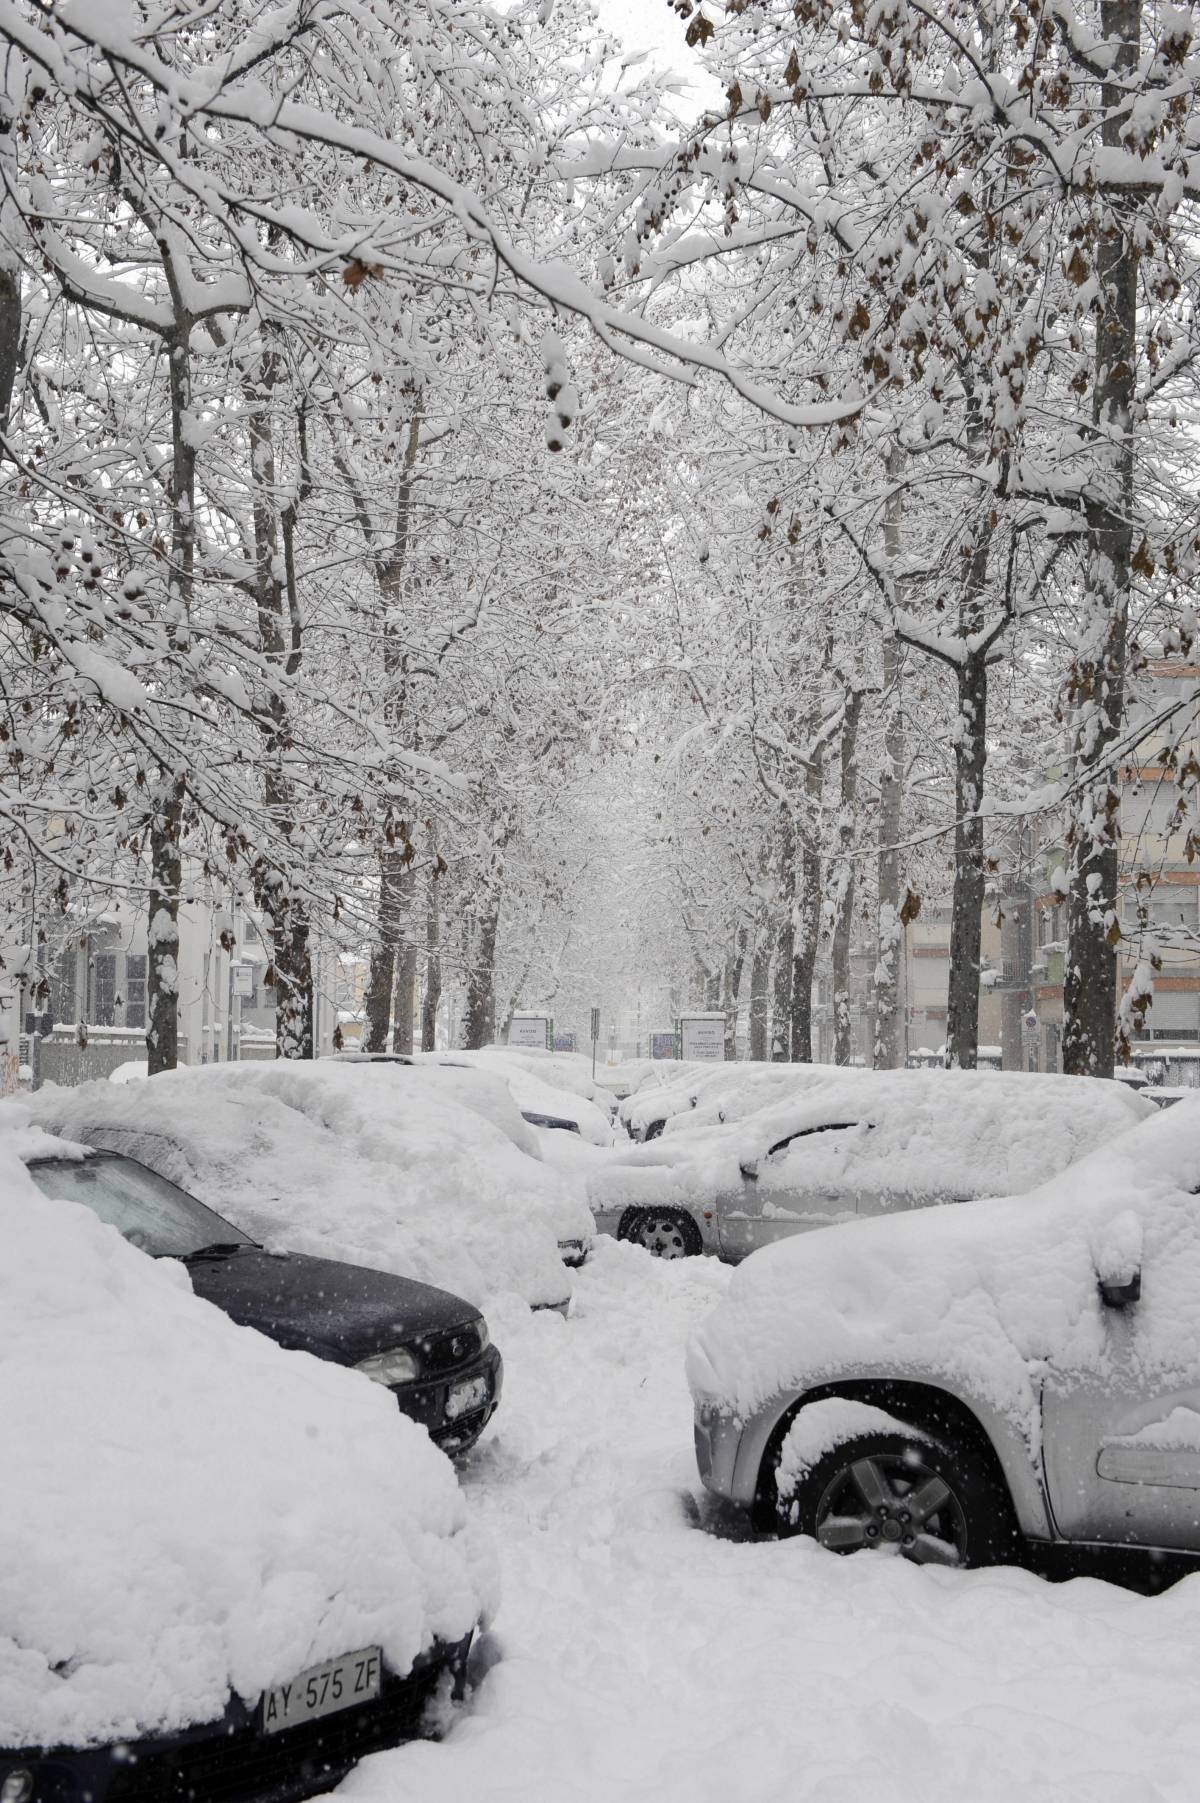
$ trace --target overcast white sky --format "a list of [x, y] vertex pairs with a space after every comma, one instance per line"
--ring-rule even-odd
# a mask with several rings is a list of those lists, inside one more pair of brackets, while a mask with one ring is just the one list
[[594, 0], [603, 25], [623, 42], [630, 51], [651, 50], [655, 66], [678, 74], [688, 80], [696, 112], [705, 104], [713, 102], [718, 92], [716, 85], [701, 75], [699, 60], [685, 42], [686, 24], [665, 0]]

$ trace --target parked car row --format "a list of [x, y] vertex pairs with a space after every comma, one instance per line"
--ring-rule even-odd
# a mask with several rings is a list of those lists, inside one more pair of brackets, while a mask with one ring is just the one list
[[[750, 1067], [697, 1087], [652, 1141], [616, 1152], [579, 1105], [596, 1102], [490, 1059], [384, 1057], [192, 1072], [131, 1086], [91, 1085], [0, 1106], [0, 1226], [12, 1255], [0, 1268], [0, 1406], [21, 1456], [21, 1481], [0, 1513], [0, 1569], [29, 1575], [3, 1588], [0, 1628], [0, 1803], [117, 1803], [121, 1799], [301, 1799], [331, 1786], [364, 1753], [419, 1732], [430, 1698], [461, 1687], [473, 1630], [491, 1606], [487, 1553], [475, 1542], [447, 1454], [467, 1455], [501, 1404], [503, 1363], [486, 1326], [489, 1296], [564, 1309], [594, 1226], [666, 1258], [708, 1251], [740, 1267], [687, 1352], [700, 1479], [768, 1534], [806, 1533], [836, 1552], [886, 1550], [920, 1563], [959, 1567], [1011, 1556], [1030, 1543], [1200, 1554], [1200, 1096], [1163, 1115], [1127, 1084], [981, 1074]], [[86, 1447], [87, 1485], [70, 1475]]]
[[1116, 1138], [1028, 1194], [859, 1224], [772, 1246], [739, 1268], [726, 1297], [696, 1335], [689, 1353], [698, 1463], [704, 1483], [778, 1533], [807, 1532], [838, 1552], [889, 1548], [921, 1563], [977, 1564], [1008, 1556], [1023, 1545], [1117, 1547], [1147, 1555], [1200, 1552], [1200, 1095]]

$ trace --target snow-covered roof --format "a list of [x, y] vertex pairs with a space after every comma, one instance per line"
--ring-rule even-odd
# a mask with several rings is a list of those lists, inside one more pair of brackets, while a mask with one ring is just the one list
[[220, 1717], [231, 1689], [247, 1700], [330, 1656], [376, 1643], [399, 1674], [436, 1638], [457, 1641], [470, 1630], [491, 1594], [490, 1558], [471, 1530], [451, 1465], [386, 1392], [351, 1371], [275, 1345], [194, 1296], [183, 1265], [146, 1258], [83, 1205], [48, 1200], [33, 1186], [16, 1153], [22, 1114], [9, 1103], [0, 1110], [0, 1319], [0, 1398], [6, 1473], [0, 1519], [0, 1746], [70, 1745], [126, 1739]]

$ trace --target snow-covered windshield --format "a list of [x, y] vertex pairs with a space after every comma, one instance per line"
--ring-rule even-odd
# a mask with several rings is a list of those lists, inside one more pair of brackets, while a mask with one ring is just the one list
[[50, 1159], [33, 1162], [28, 1167], [32, 1180], [48, 1197], [83, 1203], [131, 1243], [155, 1257], [185, 1258], [213, 1245], [250, 1245], [255, 1243], [226, 1220], [169, 1181], [129, 1158], [113, 1154], [100, 1154], [81, 1161]]

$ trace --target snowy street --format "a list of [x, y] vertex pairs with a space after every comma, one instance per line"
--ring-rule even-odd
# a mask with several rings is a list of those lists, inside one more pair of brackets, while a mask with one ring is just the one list
[[754, 1544], [700, 1530], [694, 1522], [695, 1472], [682, 1352], [689, 1332], [724, 1289], [730, 1272], [715, 1260], [660, 1261], [604, 1239], [578, 1277], [571, 1319], [517, 1309], [492, 1319], [507, 1365], [503, 1408], [463, 1474], [472, 1511], [500, 1548], [503, 1593], [493, 1635], [499, 1656], [441, 1744], [417, 1743], [367, 1761], [336, 1794], [370, 1803], [655, 1799], [657, 1803], [754, 1803], [786, 1796], [812, 1803], [1001, 1803], [1192, 1803], [1198, 1792], [1200, 1721], [1195, 1651], [1200, 1615], [1200, 1578], [1149, 1599], [1092, 1579], [1052, 1584], [1023, 1571], [948, 1572], [882, 1558], [837, 1559], [806, 1540]]

